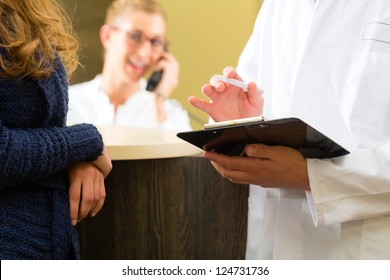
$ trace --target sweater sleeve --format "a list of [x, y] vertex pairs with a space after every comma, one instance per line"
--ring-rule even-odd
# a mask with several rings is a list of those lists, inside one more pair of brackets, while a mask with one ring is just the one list
[[59, 127], [28, 129], [13, 129], [3, 126], [0, 120], [0, 189], [21, 183], [49, 176], [68, 167], [75, 162], [95, 160], [102, 153], [103, 147], [103, 143], [101, 135], [94, 126], [87, 124], [83, 124], [67, 127]]

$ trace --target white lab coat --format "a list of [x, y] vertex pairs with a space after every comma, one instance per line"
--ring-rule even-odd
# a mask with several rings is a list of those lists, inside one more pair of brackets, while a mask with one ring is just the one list
[[67, 119], [67, 124], [90, 123], [97, 125], [112, 125], [128, 127], [147, 128], [155, 128], [179, 131], [187, 131], [191, 129], [188, 113], [178, 102], [172, 99], [168, 99], [164, 101], [164, 105], [168, 119], [162, 122], [157, 121], [155, 106], [154, 102], [155, 98], [152, 93], [145, 90], [146, 86], [146, 81], [142, 79], [140, 83], [141, 90], [129, 97], [126, 102], [118, 107], [117, 112], [115, 112], [114, 107], [110, 102], [106, 93], [100, 89], [101, 81], [101, 76], [97, 75], [93, 80], [86, 82], [73, 85], [69, 87], [69, 109]]
[[303, 0], [265, 0], [256, 22], [254, 31], [239, 59], [238, 72], [247, 82], [254, 81], [264, 90], [265, 106], [264, 115], [268, 118], [299, 117], [327, 135], [351, 151], [349, 155], [329, 160], [309, 159], [307, 163], [311, 192], [283, 189], [264, 189], [258, 186], [250, 186], [247, 252], [247, 259], [390, 259], [390, 0]]

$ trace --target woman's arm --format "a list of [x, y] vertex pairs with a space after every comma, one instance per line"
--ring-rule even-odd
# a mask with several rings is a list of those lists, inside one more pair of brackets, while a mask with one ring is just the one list
[[49, 176], [72, 165], [74, 163], [82, 161], [94, 161], [102, 154], [103, 148], [103, 143], [101, 135], [93, 125], [84, 124], [68, 127], [59, 127], [28, 129], [18, 129], [5, 127], [0, 123], [0, 185], [2, 188], [37, 179]]

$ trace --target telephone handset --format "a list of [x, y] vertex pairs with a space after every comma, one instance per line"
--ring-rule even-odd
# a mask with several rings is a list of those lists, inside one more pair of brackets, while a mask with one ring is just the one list
[[148, 80], [146, 90], [151, 91], [151, 92], [156, 88], [158, 84], [161, 80], [163, 74], [163, 70], [161, 70], [153, 72]]
[[[147, 85], [146, 90], [151, 91], [153, 91], [157, 86], [161, 80], [163, 74], [163, 70], [158, 70], [160, 71], [154, 71], [149, 78], [147, 82]], [[166, 52], [168, 51], [167, 46], [164, 47], [164, 48], [165, 53]]]

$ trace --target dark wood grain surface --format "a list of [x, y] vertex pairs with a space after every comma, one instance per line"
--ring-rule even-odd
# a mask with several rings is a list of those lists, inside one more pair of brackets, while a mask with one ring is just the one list
[[103, 210], [94, 218], [88, 218], [77, 225], [79, 234], [82, 259], [104, 259], [108, 260], [129, 259], [181, 259], [244, 259], [246, 242], [247, 209], [248, 185], [235, 185], [224, 179], [214, 170], [209, 161], [201, 157], [185, 157], [180, 158], [144, 160], [113, 161], [113, 170], [106, 180], [107, 197]]

